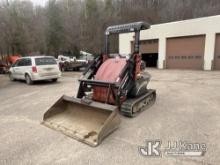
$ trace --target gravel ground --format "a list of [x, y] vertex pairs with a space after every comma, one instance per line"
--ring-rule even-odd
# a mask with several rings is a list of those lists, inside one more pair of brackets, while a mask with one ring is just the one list
[[[77, 79], [80, 76], [81, 72], [68, 72], [64, 73], [62, 78], [56, 83], [44, 82], [40, 82], [30, 86], [21, 81], [10, 82], [6, 75], [0, 75], [0, 164], [75, 164], [79, 165], [90, 164], [100, 165], [107, 164], [149, 164], [147, 165], [156, 164], [173, 165], [178, 164], [189, 165], [205, 164], [210, 165], [219, 164], [220, 160], [220, 144], [219, 146], [220, 130], [220, 72], [216, 71], [208, 72], [204, 71], [162, 70], [150, 69], [149, 71], [152, 77], [149, 87], [157, 90], [157, 100], [153, 107], [143, 113], [135, 118], [128, 118], [121, 116], [122, 121], [120, 127], [116, 131], [103, 141], [101, 145], [95, 148], [86, 145], [41, 125], [42, 118], [45, 111], [58, 99], [64, 94], [71, 96], [77, 95], [78, 83]], [[207, 151], [203, 157], [196, 157], [182, 156], [177, 157], [164, 155], [164, 149], [167, 145], [168, 141], [177, 141], [179, 140], [198, 143], [205, 143], [207, 147]], [[138, 146], [145, 146], [145, 139], [150, 140], [160, 139], [162, 143], [161, 149], [162, 153], [161, 157], [150, 158], [142, 155], [138, 152]]]

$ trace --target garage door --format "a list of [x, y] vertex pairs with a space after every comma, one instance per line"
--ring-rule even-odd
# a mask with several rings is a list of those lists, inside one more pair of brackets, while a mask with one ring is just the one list
[[[158, 53], [158, 40], [156, 39], [154, 40], [141, 40], [140, 43], [140, 53]], [[131, 43], [131, 52], [133, 52], [134, 44], [133, 40]]]
[[[151, 40], [141, 40], [140, 43], [140, 53], [142, 57], [142, 59], [145, 63], [147, 68], [148, 67], [157, 67], [158, 55], [158, 39], [155, 39]], [[131, 50], [133, 53], [133, 49], [134, 47], [133, 42], [131, 42]]]
[[220, 70], [220, 34], [218, 34], [217, 36], [216, 34], [216, 39], [215, 50], [214, 65], [214, 70]]
[[171, 69], [195, 69], [199, 70], [203, 69], [204, 54], [205, 42], [205, 36], [189, 36], [191, 37], [187, 37], [171, 38], [167, 39], [166, 61], [166, 68]]

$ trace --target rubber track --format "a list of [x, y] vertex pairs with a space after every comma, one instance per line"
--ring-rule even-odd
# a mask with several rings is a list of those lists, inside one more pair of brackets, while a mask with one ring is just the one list
[[[155, 103], [156, 97], [156, 91], [151, 89], [146, 93], [147, 94], [141, 96], [137, 98], [127, 99], [121, 106], [121, 113], [125, 116], [130, 117], [134, 117], [136, 116], [141, 112], [149, 108]], [[138, 108], [138, 111], [134, 112], [132, 111], [135, 109]], [[137, 107], [140, 106], [141, 106], [141, 108]]]

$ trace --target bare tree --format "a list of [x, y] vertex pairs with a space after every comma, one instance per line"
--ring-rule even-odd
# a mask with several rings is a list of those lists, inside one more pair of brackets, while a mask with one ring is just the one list
[[[79, 50], [84, 50], [93, 53], [100, 53], [103, 47], [104, 33], [105, 29], [110, 25], [125, 23], [142, 20], [154, 24], [181, 20], [220, 14], [220, 5], [219, 0], [199, 0], [195, 1], [189, 0], [48, 0], [46, 6], [34, 6], [31, 1], [27, 0], [23, 1], [17, 0], [0, 0], [0, 29], [1, 33], [0, 38], [0, 53], [2, 56], [8, 54], [14, 54], [18, 53], [22, 55], [43, 54], [58, 55], [59, 53], [78, 56], [79, 54]], [[118, 36], [111, 37], [112, 42], [111, 49], [112, 52], [117, 52], [118, 48]]]

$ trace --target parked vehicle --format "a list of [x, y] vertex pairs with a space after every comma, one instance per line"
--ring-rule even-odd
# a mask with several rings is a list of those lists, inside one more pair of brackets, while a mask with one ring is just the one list
[[67, 56], [59, 55], [57, 61], [59, 62], [59, 66], [61, 71], [71, 71], [69, 70], [73, 71], [75, 70], [77, 71], [81, 69], [79, 68], [86, 67], [87, 61], [85, 60], [78, 60], [74, 57], [71, 58]]
[[0, 61], [0, 74], [4, 74], [8, 73], [9, 69], [12, 64], [16, 62], [16, 60], [20, 58], [20, 56], [18, 55], [11, 55], [4, 57], [4, 55]]
[[4, 61], [0, 60], [0, 74], [6, 74], [8, 70], [8, 69], [7, 65]]
[[34, 56], [32, 57], [24, 57], [17, 60], [11, 67], [9, 71], [9, 77], [11, 81], [18, 80], [25, 80], [27, 84], [31, 84], [35, 81], [42, 80], [52, 80], [53, 82], [57, 81], [57, 79], [61, 77], [61, 73], [59, 69], [59, 67], [54, 57], [50, 56]]
[[11, 55], [6, 58], [7, 63], [10, 65], [14, 64], [17, 60], [21, 58], [21, 56], [17, 54], [15, 55]]

